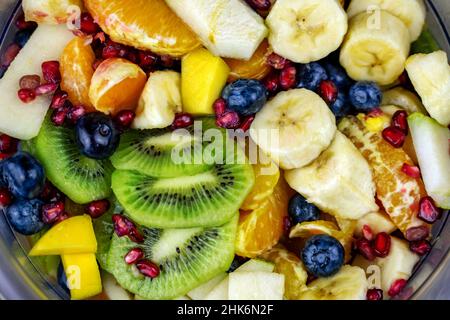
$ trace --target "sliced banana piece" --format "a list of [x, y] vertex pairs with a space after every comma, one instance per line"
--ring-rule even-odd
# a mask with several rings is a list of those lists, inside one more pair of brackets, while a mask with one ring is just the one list
[[394, 105], [401, 108], [405, 110], [409, 113], [419, 112], [424, 114], [428, 114], [420, 99], [417, 95], [410, 91], [401, 87], [396, 87], [394, 88], [383, 92], [383, 97], [381, 105], [383, 106], [390, 105]]
[[377, 211], [378, 207], [375, 202], [375, 185], [373, 180], [371, 168], [365, 159], [348, 138], [338, 131], [334, 140], [330, 147], [319, 156], [313, 163], [303, 168], [287, 171], [285, 173], [286, 180], [291, 187], [304, 196], [309, 202], [314, 204], [323, 211], [340, 218], [356, 220], [371, 212]]
[[341, 44], [348, 29], [347, 16], [338, 0], [277, 0], [266, 20], [270, 30], [269, 41], [275, 52], [297, 63], [307, 63], [321, 59], [337, 49]]
[[416, 54], [409, 57], [406, 62], [406, 69], [413, 85], [421, 98], [426, 109], [431, 116], [442, 125], [447, 126], [450, 124], [450, 66], [448, 62], [447, 54], [443, 51], [438, 51], [428, 54]]
[[397, 228], [388, 215], [384, 212], [373, 212], [368, 214], [357, 220], [355, 231], [355, 235], [359, 238], [362, 234], [362, 228], [366, 225], [370, 227], [374, 234], [379, 234], [377, 233], [385, 232], [389, 234], [396, 230]]
[[374, 81], [381, 85], [387, 85], [392, 83], [400, 76], [404, 69], [404, 65], [410, 49], [409, 33], [407, 28], [401, 20], [388, 12], [382, 10], [371, 13], [364, 12], [357, 15], [350, 20], [349, 29], [340, 51], [340, 63], [346, 70], [350, 77], [356, 80], [367, 80]]
[[368, 287], [368, 284], [365, 272], [362, 268], [356, 266], [344, 265], [337, 274], [330, 277], [322, 278], [313, 281], [309, 284], [307, 289], [300, 293], [299, 300], [365, 300]]
[[172, 124], [175, 117], [175, 114], [182, 111], [181, 92], [181, 78], [180, 74], [174, 71], [158, 71], [151, 74], [143, 91], [136, 112], [136, 117], [132, 126], [136, 129], [145, 129], [164, 128]]
[[426, 12], [426, 8], [423, 0], [352, 0], [349, 5], [347, 12], [349, 19], [356, 15], [363, 12], [375, 12], [378, 10], [384, 10], [392, 14], [401, 20], [409, 30], [410, 38], [412, 42], [418, 39], [425, 23]]
[[325, 102], [314, 92], [304, 89], [294, 89], [280, 93], [265, 105], [263, 109], [257, 114], [250, 130], [251, 137], [265, 153], [267, 153], [281, 168], [286, 169], [299, 168], [306, 165], [315, 159], [329, 146], [335, 135], [336, 131], [336, 123], [335, 118]]

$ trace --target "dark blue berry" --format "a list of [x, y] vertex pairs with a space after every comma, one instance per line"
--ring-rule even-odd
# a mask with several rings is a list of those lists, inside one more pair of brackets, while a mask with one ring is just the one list
[[351, 86], [353, 82], [342, 67], [328, 62], [324, 66], [327, 72], [329, 80], [333, 81], [334, 84], [341, 90], [347, 90]]
[[15, 201], [15, 202], [6, 208], [6, 216], [14, 230], [24, 235], [31, 235], [37, 233], [42, 230], [45, 226], [41, 218], [41, 210], [43, 202], [37, 199], [23, 199]]
[[76, 141], [81, 153], [88, 157], [95, 159], [105, 159], [111, 156], [117, 148], [120, 140], [119, 132], [115, 126], [112, 119], [108, 116], [99, 112], [94, 112], [86, 115], [79, 119], [76, 125]]
[[14, 39], [14, 40], [19, 46], [23, 48], [25, 46], [34, 30], [26, 29], [25, 30], [21, 30], [16, 33]]
[[338, 93], [338, 94], [337, 98], [335, 102], [329, 106], [331, 110], [337, 119], [347, 116], [351, 111], [351, 105], [347, 95], [341, 90]]
[[22, 198], [31, 199], [37, 197], [43, 189], [45, 179], [44, 170], [40, 163], [32, 156], [25, 152], [20, 152], [10, 158], [4, 160], [2, 174], [4, 181], [13, 195], [18, 198]]
[[351, 86], [349, 93], [350, 101], [357, 111], [368, 112], [375, 108], [379, 107], [382, 100], [382, 94], [381, 90], [377, 84], [373, 82], [363, 81], [357, 82]]
[[305, 88], [314, 91], [316, 91], [320, 83], [325, 80], [328, 80], [327, 72], [318, 62], [313, 62], [308, 64], [302, 65], [299, 68], [299, 72], [298, 77], [299, 81], [296, 88]]
[[227, 107], [243, 116], [247, 116], [252, 115], [260, 111], [266, 102], [268, 94], [266, 87], [258, 80], [254, 80], [240, 79], [226, 86], [222, 93], [222, 98], [227, 102]]
[[67, 284], [67, 278], [65, 273], [64, 268], [62, 263], [60, 263], [58, 267], [57, 274], [57, 279], [58, 283], [61, 287], [66, 293], [70, 294], [70, 291]]
[[3, 177], [3, 167], [4, 161], [0, 160], [0, 188], [4, 188], [7, 187], [7, 184]]
[[338, 240], [328, 235], [315, 235], [308, 239], [302, 252], [301, 255], [302, 260], [307, 270], [313, 275], [317, 277], [327, 277], [337, 273], [344, 263], [344, 248]]
[[308, 203], [306, 199], [300, 194], [296, 194], [289, 200], [288, 210], [290, 218], [293, 224], [301, 223], [307, 221], [314, 221], [319, 219], [320, 211], [314, 204]]

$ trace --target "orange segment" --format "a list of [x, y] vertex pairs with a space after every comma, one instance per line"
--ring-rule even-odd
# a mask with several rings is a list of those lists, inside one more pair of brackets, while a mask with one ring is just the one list
[[119, 111], [127, 109], [133, 110], [137, 107], [139, 99], [147, 80], [145, 72], [137, 65], [132, 63], [127, 60], [119, 58], [111, 58], [102, 62], [96, 69], [92, 78], [89, 93], [90, 100], [96, 110], [109, 114], [116, 115]]
[[89, 89], [92, 77], [94, 73], [93, 64], [95, 60], [95, 54], [86, 37], [75, 37], [65, 48], [60, 58], [60, 69], [62, 77], [61, 88], [68, 93], [70, 101], [75, 105], [82, 105], [86, 107], [88, 111], [95, 111], [89, 99]]
[[156, 53], [178, 57], [182, 56], [200, 46], [200, 43], [197, 37], [192, 31], [166, 4], [164, 0], [122, 0], [118, 1], [104, 0], [85, 0], [85, 5], [91, 14], [101, 27], [114, 41], [141, 49], [150, 50]]
[[267, 40], [264, 40], [249, 61], [234, 59], [224, 59], [230, 68], [231, 72], [228, 81], [231, 82], [241, 78], [248, 79], [262, 79], [270, 73], [271, 67], [266, 63], [267, 57], [270, 53], [269, 45]]

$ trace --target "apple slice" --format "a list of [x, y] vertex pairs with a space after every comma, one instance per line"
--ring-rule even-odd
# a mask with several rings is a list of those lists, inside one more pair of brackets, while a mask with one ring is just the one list
[[275, 273], [265, 272], [234, 272], [229, 275], [229, 283], [228, 292], [229, 300], [283, 300], [285, 279], [283, 275]]

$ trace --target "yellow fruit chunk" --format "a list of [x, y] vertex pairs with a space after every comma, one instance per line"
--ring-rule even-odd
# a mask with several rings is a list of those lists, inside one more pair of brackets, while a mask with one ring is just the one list
[[73, 12], [72, 8], [80, 7], [80, 13], [83, 8], [83, 0], [22, 0], [22, 5], [25, 16], [26, 21], [33, 21], [44, 24], [63, 24], [67, 22], [68, 18], [70, 18]]
[[207, 50], [202, 48], [194, 51], [185, 56], [182, 60], [182, 91], [183, 111], [193, 114], [213, 114], [213, 103], [220, 95], [222, 90], [226, 83], [230, 70], [228, 66], [222, 58], [213, 55]]
[[82, 254], [63, 254], [61, 257], [67, 280], [67, 285], [70, 289], [71, 299], [76, 300], [86, 299], [94, 296], [102, 292], [102, 284], [100, 272], [96, 259], [95, 254], [91, 253], [86, 253]]
[[77, 216], [65, 220], [57, 224], [44, 234], [34, 246], [29, 253], [30, 256], [55, 255], [65, 254], [86, 253], [95, 253], [97, 250], [97, 243], [93, 228], [91, 217], [87, 215]]
[[90, 100], [96, 110], [109, 114], [115, 115], [122, 110], [134, 110], [137, 106], [141, 94], [147, 81], [147, 77], [145, 73], [139, 66], [124, 59], [118, 58], [111, 58], [102, 62], [96, 69], [92, 78], [89, 93]]

